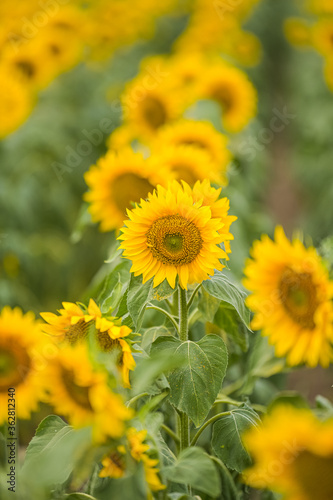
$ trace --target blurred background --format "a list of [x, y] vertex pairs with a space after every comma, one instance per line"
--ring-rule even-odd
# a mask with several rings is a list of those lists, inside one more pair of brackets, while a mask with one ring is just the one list
[[[33, 110], [21, 126], [0, 139], [0, 305], [20, 306], [24, 311], [56, 311], [63, 301], [77, 301], [84, 297], [115, 245], [115, 233], [101, 233], [91, 220], [82, 196], [88, 190], [83, 175], [107, 150], [106, 142], [110, 133], [121, 124], [121, 108], [117, 103], [126, 83], [137, 75], [141, 60], [147, 56], [172, 54], [195, 14], [196, 1], [168, 2], [158, 9], [152, 2], [127, 2], [127, 18], [120, 15], [118, 24], [105, 15], [107, 2], [99, 1], [92, 5], [87, 2], [67, 2], [67, 7], [79, 8], [84, 17], [79, 22], [80, 38], [99, 40], [95, 45], [91, 41], [89, 56], [74, 58], [38, 90]], [[255, 40], [254, 56], [247, 57], [246, 37], [236, 43], [236, 55], [225, 47], [216, 51], [248, 74], [258, 93], [258, 114], [245, 129], [229, 136], [229, 147], [234, 157], [228, 173], [229, 185], [222, 189], [231, 202], [230, 213], [239, 217], [232, 230], [235, 237], [229, 268], [239, 279], [253, 240], [266, 232], [271, 235], [276, 224], [282, 224], [289, 237], [295, 232], [304, 236], [304, 242], [320, 247], [329, 259], [333, 254], [328, 238], [333, 232], [331, 202], [333, 198], [333, 144], [332, 139], [333, 117], [332, 95], [327, 74], [325, 81], [323, 53], [309, 36], [310, 28], [317, 23], [323, 13], [310, 6], [321, 2], [263, 0], [247, 2], [247, 11], [240, 21], [244, 32], [251, 33], [251, 44]], [[1, 8], [7, 16], [7, 32], [21, 35], [21, 31], [42, 33], [44, 27], [36, 28], [34, 17], [42, 7], [30, 5], [28, 13], [18, 4], [16, 13], [6, 0]], [[302, 370], [292, 375], [288, 384], [312, 396], [330, 375], [320, 369], [310, 371], [305, 378]], [[220, 1], [214, 3], [216, 29], [221, 39], [226, 37], [224, 13], [232, 14], [234, 6], [243, 2]], [[84, 150], [80, 145], [107, 118], [109, 129], [101, 141]], [[216, 108], [202, 106], [200, 118], [216, 119]], [[0, 70], [0, 88], [4, 89], [6, 73]], [[127, 22], [146, 28], [130, 32]], [[0, 104], [1, 121], [6, 121], [6, 116]], [[331, 54], [333, 59], [333, 24], [332, 20]], [[56, 0], [46, 3], [51, 10]], [[72, 39], [66, 39], [67, 47], [72, 46]], [[68, 154], [74, 158], [69, 167]], [[9, 24], [15, 17], [15, 29]], [[100, 23], [105, 17], [105, 26]]]

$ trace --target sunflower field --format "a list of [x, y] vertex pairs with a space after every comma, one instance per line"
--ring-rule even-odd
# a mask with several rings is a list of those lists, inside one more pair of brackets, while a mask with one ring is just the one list
[[333, 0], [33, 0], [0, 1], [0, 499], [13, 500], [333, 500], [333, 139]]

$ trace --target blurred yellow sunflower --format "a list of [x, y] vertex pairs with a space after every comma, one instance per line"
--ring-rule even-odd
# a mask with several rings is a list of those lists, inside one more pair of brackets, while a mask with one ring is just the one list
[[68, 302], [62, 302], [63, 309], [58, 310], [59, 315], [48, 312], [43, 312], [39, 314], [48, 324], [42, 326], [43, 331], [48, 334], [55, 337], [61, 341], [65, 340], [71, 344], [74, 344], [79, 341], [85, 339], [88, 333], [91, 323], [100, 312], [99, 308], [91, 298], [89, 304], [87, 311], [83, 311], [77, 304]]
[[308, 8], [310, 11], [316, 14], [333, 14], [333, 5], [331, 1], [332, 0], [307, 0]]
[[172, 146], [164, 148], [162, 141], [160, 144], [161, 148], [160, 152], [155, 154], [154, 158], [158, 164], [162, 165], [170, 171], [170, 177], [180, 181], [183, 180], [192, 186], [197, 180], [202, 180], [206, 178], [216, 183], [226, 183], [220, 172], [217, 164], [213, 162], [208, 154], [205, 150], [196, 148], [195, 146], [187, 145]]
[[15, 388], [15, 397], [17, 401], [16, 410], [16, 414], [17, 418], [28, 419], [32, 411], [38, 410], [38, 403], [43, 399], [44, 391], [44, 384], [40, 372], [44, 357], [45, 337], [41, 331], [39, 322], [35, 320], [35, 315], [31, 312], [23, 314], [20, 308], [16, 308], [12, 309], [7, 306], [2, 309], [0, 316], [0, 424], [7, 422], [8, 416], [8, 388]]
[[322, 55], [326, 57], [333, 56], [333, 20], [324, 18], [319, 20], [312, 28], [312, 42], [315, 49], [319, 51]]
[[311, 45], [311, 28], [307, 22], [303, 19], [295, 18], [290, 18], [285, 21], [284, 26], [284, 32], [287, 39], [290, 43], [298, 47], [305, 47]]
[[7, 118], [0, 120], [0, 140], [16, 130], [28, 117], [32, 110], [35, 99], [33, 95], [25, 85], [18, 81], [2, 69], [0, 69], [0, 116]]
[[265, 416], [261, 427], [252, 429], [243, 435], [243, 441], [254, 460], [254, 466], [244, 472], [243, 481], [255, 488], [268, 488], [282, 494], [283, 500], [329, 500], [333, 498], [333, 419], [325, 421], [319, 421], [308, 409], [299, 409], [288, 406], [281, 406], [274, 409], [271, 414]]
[[109, 436], [114, 438], [122, 436], [125, 431], [125, 421], [132, 417], [132, 411], [124, 406], [120, 397], [110, 391], [107, 384], [107, 375], [104, 371], [98, 370], [93, 366], [89, 358], [88, 347], [84, 342], [73, 346], [64, 346], [59, 349], [57, 355], [49, 362], [44, 371], [44, 377], [48, 381], [46, 401], [53, 406], [57, 413], [67, 418], [73, 427], [82, 427], [92, 425], [94, 438], [97, 442], [101, 442]]
[[140, 153], [135, 153], [130, 149], [125, 149], [117, 154], [111, 151], [98, 161], [96, 165], [91, 167], [84, 177], [90, 191], [84, 195], [84, 199], [90, 203], [89, 210], [92, 216], [93, 222], [100, 222], [100, 231], [110, 231], [121, 227], [126, 216], [126, 210], [131, 208], [132, 203], [139, 202], [141, 198], [146, 198], [148, 193], [152, 192], [157, 183], [166, 183], [165, 173], [149, 160], [145, 160]]
[[137, 132], [141, 137], [151, 137], [161, 127], [167, 123], [179, 117], [183, 110], [182, 101], [178, 93], [174, 91], [174, 84], [170, 80], [170, 76], [166, 79], [158, 81], [152, 79], [150, 74], [144, 71], [127, 85], [121, 99], [122, 103], [124, 121], [129, 123]]
[[[148, 486], [151, 491], [159, 491], [164, 489], [167, 487], [162, 484], [158, 476], [159, 469], [157, 469], [158, 459], [151, 459], [146, 452], [150, 449], [149, 445], [144, 443], [148, 432], [144, 430], [139, 431], [132, 427], [127, 431], [126, 435], [131, 456], [138, 462], [143, 462], [145, 472], [145, 476]], [[122, 477], [125, 472], [125, 463], [124, 456], [126, 452], [126, 448], [122, 445], [117, 447], [117, 452], [113, 451], [104, 457], [102, 461], [103, 468], [101, 470], [99, 474], [100, 477]]]
[[255, 242], [251, 253], [252, 259], [248, 259], [244, 272], [245, 276], [244, 286], [253, 293], [247, 298], [247, 305], [255, 314], [251, 326], [256, 330], [262, 329], [262, 334], [269, 337], [269, 342], [275, 346], [276, 355], [280, 357], [286, 356], [288, 364], [292, 366], [297, 365], [303, 362], [312, 367], [320, 363], [324, 367], [328, 366], [332, 358], [332, 353], [333, 330], [332, 326], [333, 314], [332, 300], [333, 294], [333, 283], [329, 280], [328, 273], [314, 248], [305, 248], [301, 241], [295, 239], [292, 243], [287, 239], [282, 228], [277, 226], [275, 233], [275, 242], [266, 236]]
[[225, 238], [218, 232], [223, 226], [221, 219], [213, 218], [210, 206], [202, 206], [202, 200], [195, 201], [193, 195], [184, 182], [185, 189], [176, 181], [172, 181], [166, 189], [159, 185], [153, 194], [149, 193], [147, 201], [142, 200], [141, 205], [128, 212], [129, 218], [126, 222], [119, 239], [123, 240], [120, 246], [124, 251], [123, 255], [131, 260], [133, 264], [131, 270], [136, 277], [142, 274], [144, 283], [154, 276], [154, 287], [158, 286], [165, 278], [173, 289], [178, 275], [180, 287], [187, 289], [188, 283], [200, 283], [214, 273], [214, 269], [221, 269], [225, 266], [219, 260], [226, 258], [227, 254], [219, 245]]
[[199, 121], [183, 119], [172, 124], [161, 128], [151, 146], [153, 151], [157, 151], [170, 146], [191, 146], [207, 152], [210, 158], [216, 165], [221, 175], [222, 179], [220, 179], [221, 183], [225, 183], [225, 175], [228, 165], [231, 160], [231, 154], [227, 147], [228, 140], [226, 136], [218, 132], [210, 122], [203, 122]]
[[222, 113], [222, 122], [224, 127], [228, 132], [235, 133], [240, 132], [250, 121], [256, 115], [257, 109], [257, 94], [255, 89], [245, 73], [234, 67], [222, 64], [207, 71], [202, 79], [201, 96], [204, 98], [214, 100], [220, 105]]

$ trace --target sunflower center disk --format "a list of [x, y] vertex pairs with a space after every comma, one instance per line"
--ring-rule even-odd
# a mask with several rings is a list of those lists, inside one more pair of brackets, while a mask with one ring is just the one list
[[166, 123], [167, 117], [166, 111], [161, 101], [151, 96], [147, 96], [144, 101], [143, 106], [143, 117], [153, 129], [157, 129], [161, 126]]
[[314, 315], [318, 305], [318, 301], [316, 295], [316, 288], [312, 280], [311, 274], [307, 273], [298, 273], [289, 268], [286, 268], [282, 275], [279, 286], [280, 299], [284, 308], [293, 320], [304, 328], [313, 329], [315, 328]]
[[126, 173], [114, 179], [111, 188], [112, 198], [121, 212], [126, 216], [126, 209], [131, 209], [131, 202], [139, 202], [141, 198], [146, 198], [148, 193], [153, 191], [154, 188], [149, 181], [133, 173]]
[[10, 346], [6, 345], [1, 347], [0, 360], [0, 392], [8, 390], [8, 387], [13, 387], [22, 383], [30, 371], [30, 359], [24, 348], [20, 346]]
[[89, 328], [92, 323], [93, 322], [86, 322], [83, 320], [79, 320], [78, 323], [69, 326], [67, 330], [65, 335], [66, 339], [69, 343], [74, 344], [79, 341], [84, 339], [87, 336]]
[[333, 456], [324, 457], [313, 454], [307, 451], [303, 451], [296, 459], [294, 465], [294, 469], [296, 477], [300, 486], [304, 492], [304, 498], [313, 499], [317, 498], [321, 500], [329, 500], [333, 498], [333, 478], [332, 474], [333, 466]]
[[75, 382], [74, 373], [72, 370], [69, 370], [62, 367], [62, 380], [65, 387], [67, 391], [69, 396], [73, 399], [76, 404], [87, 410], [92, 411], [91, 402], [90, 404], [89, 392], [90, 386], [80, 386]]
[[221, 106], [223, 110], [223, 111], [227, 113], [229, 111], [233, 108], [233, 97], [232, 93], [228, 87], [226, 86], [219, 86], [221, 87], [216, 87], [211, 94], [211, 98], [217, 101]]
[[179, 215], [169, 215], [156, 220], [152, 225], [147, 234], [147, 243], [150, 248], [153, 255], [157, 260], [165, 264], [178, 266], [191, 263], [197, 256], [200, 252], [203, 243], [200, 232], [194, 223]]

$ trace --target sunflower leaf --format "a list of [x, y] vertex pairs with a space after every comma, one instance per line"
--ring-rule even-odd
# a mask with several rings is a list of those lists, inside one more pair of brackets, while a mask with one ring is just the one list
[[186, 448], [181, 452], [175, 464], [164, 469], [164, 473], [169, 481], [182, 484], [186, 484], [213, 497], [217, 497], [220, 493], [220, 482], [218, 473], [212, 461], [204, 451], [204, 450], [198, 447]]
[[150, 302], [153, 284], [153, 280], [150, 280], [143, 284], [141, 276], [136, 277], [132, 274], [128, 289], [127, 300], [127, 305], [129, 313], [137, 331], [141, 328], [143, 317], [147, 303]]
[[245, 301], [247, 294], [236, 286], [234, 283], [230, 282], [226, 276], [221, 271], [215, 271], [214, 276], [210, 279], [203, 282], [204, 289], [212, 296], [219, 299], [224, 302], [231, 305], [237, 312], [240, 318], [250, 331], [250, 312], [245, 305]]
[[231, 411], [229, 415], [222, 416], [213, 426], [212, 445], [214, 451], [218, 457], [228, 468], [233, 469], [240, 473], [247, 467], [251, 465], [251, 459], [243, 444], [241, 436], [247, 430], [253, 426], [257, 426], [260, 422], [258, 414], [251, 408], [245, 404], [243, 406]]
[[198, 342], [194, 342], [190, 341], [184, 342], [170, 336], [164, 337], [160, 337], [152, 344], [151, 353], [164, 351], [168, 353], [169, 358], [174, 360], [178, 357], [185, 359], [185, 363], [166, 374], [170, 387], [170, 403], [174, 405], [177, 409], [186, 413], [191, 419], [197, 427], [202, 424], [210, 410], [221, 387], [226, 370], [228, 357], [226, 348], [222, 339], [215, 335], [207, 335]]

